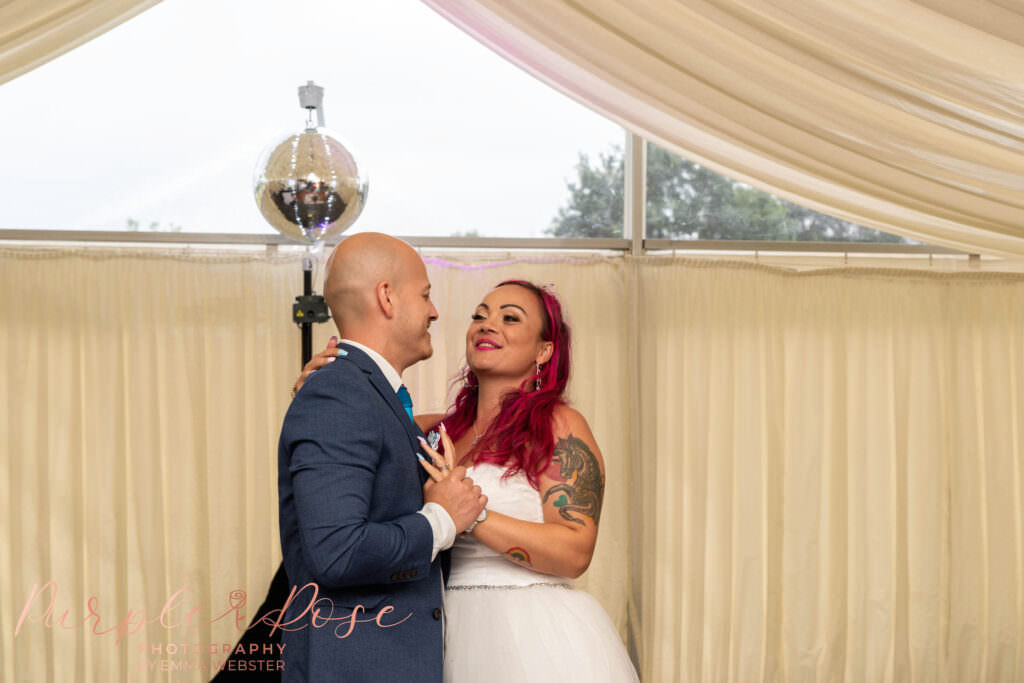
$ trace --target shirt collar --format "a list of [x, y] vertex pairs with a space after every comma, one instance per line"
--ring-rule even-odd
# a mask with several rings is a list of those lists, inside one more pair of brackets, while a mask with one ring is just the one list
[[351, 345], [365, 352], [377, 365], [388, 381], [395, 393], [402, 384], [401, 376], [399, 372], [379, 353], [363, 344], [347, 339], [342, 339], [338, 344], [343, 343]]

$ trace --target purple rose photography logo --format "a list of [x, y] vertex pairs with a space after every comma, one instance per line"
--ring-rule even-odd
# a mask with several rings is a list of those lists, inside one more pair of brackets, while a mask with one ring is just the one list
[[[119, 647], [131, 641], [133, 655], [137, 655], [137, 670], [149, 672], [217, 671], [222, 669], [252, 671], [282, 671], [284, 667], [284, 643], [239, 645], [221, 642], [203, 642], [186, 637], [201, 628], [224, 620], [231, 620], [239, 634], [247, 629], [248, 618], [244, 611], [247, 601], [246, 591], [239, 589], [231, 591], [225, 604], [211, 608], [189, 598], [192, 591], [183, 587], [174, 591], [166, 598], [158, 612], [148, 612], [143, 607], [130, 607], [118, 614], [110, 613], [95, 594], [87, 597], [82, 614], [60, 603], [58, 583], [51, 580], [41, 584], [32, 584], [13, 631], [15, 639], [27, 628], [42, 628], [56, 630], [82, 629]], [[254, 622], [269, 626], [271, 635], [278, 631], [295, 631], [307, 628], [330, 628], [338, 639], [348, 638], [357, 627], [393, 628], [413, 616], [411, 612], [399, 618], [391, 605], [385, 605], [373, 615], [367, 614], [363, 604], [337, 614], [333, 601], [320, 595], [319, 587], [312, 582], [299, 587], [293, 586], [282, 608], [269, 611]], [[156, 624], [167, 633], [168, 638], [144, 640], [143, 629]], [[298, 614], [286, 620], [286, 613], [293, 605]], [[233, 655], [245, 655], [245, 659], [228, 659]], [[169, 637], [182, 631], [186, 633], [185, 637]]]

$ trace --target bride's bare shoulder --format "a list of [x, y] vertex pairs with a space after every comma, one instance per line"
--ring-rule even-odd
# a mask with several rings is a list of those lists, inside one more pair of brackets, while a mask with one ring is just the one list
[[553, 412], [552, 417], [552, 427], [555, 438], [563, 437], [570, 434], [583, 435], [593, 441], [592, 432], [586, 419], [580, 412], [573, 408], [564, 404], [556, 407]]

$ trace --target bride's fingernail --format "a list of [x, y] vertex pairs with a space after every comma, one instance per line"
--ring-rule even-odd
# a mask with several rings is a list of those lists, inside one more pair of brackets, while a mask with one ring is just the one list
[[332, 363], [337, 359], [334, 357], [331, 357], [327, 358], [327, 363]]
[[421, 461], [424, 462], [426, 462], [426, 460], [423, 455], [419, 454], [421, 453], [416, 453], [417, 458]]
[[421, 436], [418, 436], [416, 437], [421, 444], [425, 446], [428, 445], [426, 440]]
[[338, 350], [337, 348], [337, 356], [341, 356], [343, 357], [348, 355], [348, 354], [347, 350], [339, 348]]
[[440, 425], [441, 430], [445, 432], [446, 432], [446, 428], [444, 422], [441, 422]]

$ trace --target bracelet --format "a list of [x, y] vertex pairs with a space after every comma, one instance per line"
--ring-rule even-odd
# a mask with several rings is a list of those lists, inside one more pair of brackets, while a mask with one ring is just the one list
[[481, 512], [479, 516], [473, 522], [463, 533], [469, 535], [477, 525], [487, 519], [488, 513], [487, 509], [488, 508], [484, 507]]

